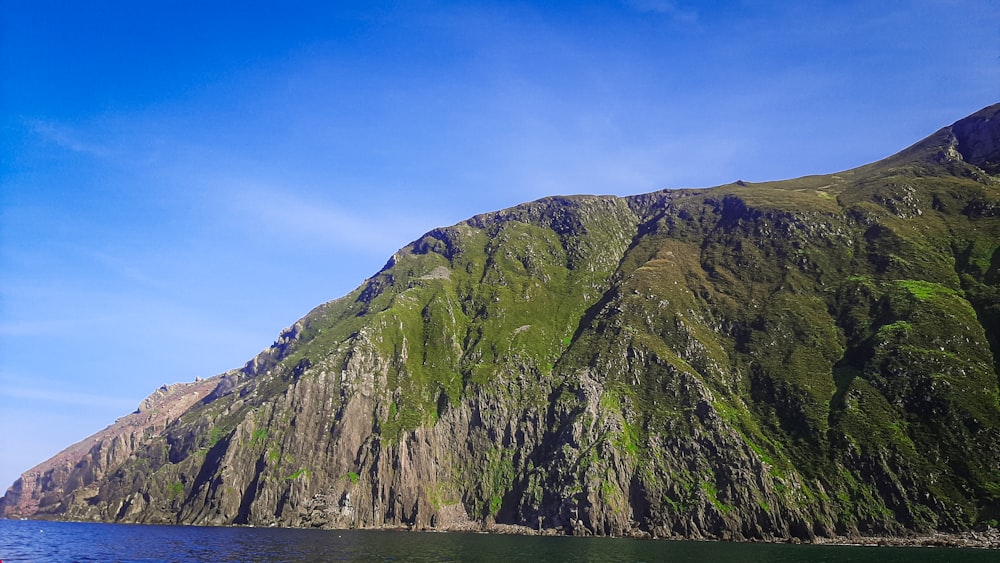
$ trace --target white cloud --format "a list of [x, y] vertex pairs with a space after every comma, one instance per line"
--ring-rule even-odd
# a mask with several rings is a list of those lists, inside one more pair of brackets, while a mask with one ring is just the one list
[[49, 319], [47, 320], [11, 321], [0, 322], [0, 336], [18, 337], [33, 336], [45, 336], [55, 334], [66, 334], [78, 329], [89, 324], [87, 321], [79, 319]]
[[129, 398], [98, 394], [53, 390], [54, 389], [12, 386], [5, 383], [0, 386], [0, 397], [22, 401], [27, 400], [52, 404], [116, 409], [124, 413], [135, 408], [137, 404], [134, 398]]
[[125, 280], [147, 286], [158, 286], [162, 285], [145, 272], [128, 261], [102, 251], [81, 248], [80, 252], [85, 255], [88, 256], [114, 274]]
[[698, 19], [698, 14], [695, 10], [680, 8], [677, 3], [667, 0], [626, 0], [626, 3], [634, 9], [643, 12], [649, 12], [661, 14], [668, 16], [680, 22], [687, 23], [695, 23]]
[[317, 197], [307, 197], [281, 188], [250, 185], [234, 190], [225, 190], [228, 204], [233, 213], [251, 228], [265, 230], [269, 235], [296, 243], [309, 242], [324, 245], [349, 246], [364, 252], [391, 252], [404, 245], [435, 225], [420, 225], [418, 221], [394, 213], [389, 206], [381, 206], [389, 196], [380, 196], [373, 190], [373, 196], [381, 200], [370, 207], [379, 211], [376, 215], [369, 215], [363, 210], [345, 208]]
[[73, 152], [104, 158], [110, 156], [113, 152], [110, 148], [102, 144], [83, 139], [78, 131], [64, 125], [50, 121], [33, 119], [25, 121], [29, 130], [46, 141]]

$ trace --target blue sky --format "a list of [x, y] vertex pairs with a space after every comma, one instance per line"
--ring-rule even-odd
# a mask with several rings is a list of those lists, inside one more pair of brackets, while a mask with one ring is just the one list
[[939, 128], [1000, 99], [1000, 9], [992, 1], [920, 0], [901, 2], [698, 2], [655, 0], [591, 2], [185, 2], [4, 0], [0, 10], [0, 489], [35, 464], [126, 414], [159, 385], [213, 375], [241, 365], [314, 306], [347, 293], [380, 268], [393, 252], [430, 229], [550, 194], [592, 193], [628, 195], [670, 187], [706, 187], [740, 179], [760, 181], [842, 170], [888, 156]]

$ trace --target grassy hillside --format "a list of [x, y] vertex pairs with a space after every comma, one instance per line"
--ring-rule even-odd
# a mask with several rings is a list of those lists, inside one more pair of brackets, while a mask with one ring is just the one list
[[590, 196], [547, 198], [432, 231], [397, 252], [382, 270], [349, 295], [314, 309], [244, 368], [225, 375], [212, 393], [91, 486], [91, 494], [49, 504], [48, 515], [117, 521], [313, 526], [427, 526], [453, 529], [508, 524], [575, 534], [620, 534], [745, 539], [966, 530], [1000, 520], [1000, 182], [993, 175], [1000, 129], [994, 105], [883, 161], [842, 173], [758, 184], [739, 183], [709, 189], [666, 191], [625, 198]]

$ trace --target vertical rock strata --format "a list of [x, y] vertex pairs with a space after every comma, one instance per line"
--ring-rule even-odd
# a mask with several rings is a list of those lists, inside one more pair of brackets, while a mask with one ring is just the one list
[[396, 253], [383, 269], [351, 294], [316, 308], [242, 369], [194, 384], [188, 401], [134, 433], [120, 432], [94, 447], [25, 473], [0, 502], [3, 515], [129, 522], [341, 527], [494, 528], [511, 525], [542, 532], [747, 540], [858, 534], [896, 535], [968, 529], [1000, 520], [1000, 217], [1000, 185], [995, 178], [1000, 105], [968, 117], [887, 160], [842, 173], [761, 184], [740, 183], [703, 190], [665, 191], [625, 198], [587, 196], [548, 198], [432, 231]]

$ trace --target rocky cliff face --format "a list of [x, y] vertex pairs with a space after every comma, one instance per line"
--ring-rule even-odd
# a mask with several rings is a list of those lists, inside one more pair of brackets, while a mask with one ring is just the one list
[[1000, 519], [1000, 183], [995, 179], [1000, 106], [992, 106], [883, 161], [843, 173], [762, 184], [737, 184], [702, 190], [665, 191], [627, 198], [582, 196], [540, 200], [433, 231], [396, 253], [383, 269], [351, 294], [311, 311], [244, 368], [221, 376], [180, 414], [133, 437], [120, 456], [104, 456], [81, 487], [25, 475], [0, 503], [4, 513], [101, 521], [341, 527], [479, 528], [507, 524], [558, 533], [755, 539], [964, 530]]
[[194, 382], [162, 386], [141, 403], [136, 411], [119, 419], [103, 430], [67, 448], [48, 460], [28, 470], [8, 489], [6, 494], [0, 501], [0, 516], [10, 518], [61, 514], [71, 505], [96, 493], [101, 480], [120, 466], [153, 436], [158, 434], [216, 387], [218, 377]]

